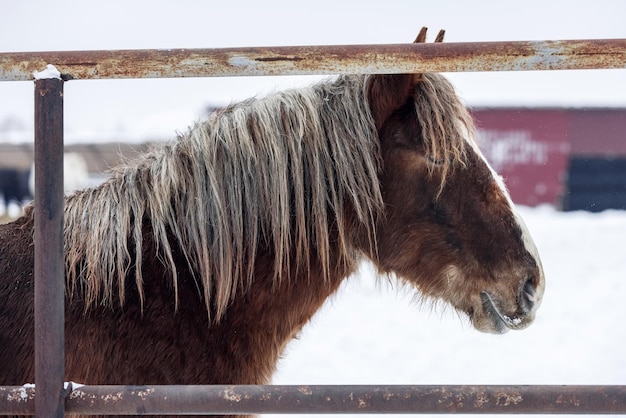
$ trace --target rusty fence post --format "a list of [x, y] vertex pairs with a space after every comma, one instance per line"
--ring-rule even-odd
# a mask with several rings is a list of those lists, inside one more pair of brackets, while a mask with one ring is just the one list
[[35, 378], [37, 395], [35, 402], [35, 410], [38, 417], [63, 417], [65, 400], [63, 394], [64, 366], [64, 270], [63, 247], [63, 79], [59, 78], [43, 78], [35, 80], [35, 142], [34, 146], [35, 162], [35, 230], [34, 234], [35, 256]]

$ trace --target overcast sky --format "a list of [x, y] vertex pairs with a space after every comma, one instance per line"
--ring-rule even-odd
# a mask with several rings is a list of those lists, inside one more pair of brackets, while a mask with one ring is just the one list
[[[125, 1], [112, 0], [99, 2], [68, 0], [62, 2], [0, 0], [3, 4], [0, 19], [0, 52], [59, 50], [136, 49], [155, 48], [202, 48], [248, 46], [336, 44], [367, 44], [411, 42], [421, 26], [429, 26], [432, 38], [439, 28], [446, 28], [446, 40], [452, 42], [626, 38], [626, 2], [601, 0], [567, 1], [532, 0], [523, 2], [497, 1], [386, 0], [244, 1]], [[74, 81], [65, 85], [65, 124], [68, 135], [106, 134], [121, 131], [172, 136], [176, 130], [183, 130], [199, 116], [206, 105], [221, 104], [293, 85], [309, 84], [315, 77], [285, 77], [154, 80]], [[602, 70], [598, 71], [580, 71], [450, 74], [461, 95], [470, 105], [577, 106], [626, 106], [626, 70]], [[13, 119], [22, 124], [26, 130], [32, 130], [33, 88], [32, 82], [0, 82], [0, 130], [4, 120]]]

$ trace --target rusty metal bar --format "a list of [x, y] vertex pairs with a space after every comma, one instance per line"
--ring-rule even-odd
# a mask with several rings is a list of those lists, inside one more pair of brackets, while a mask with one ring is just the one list
[[[72, 389], [66, 401], [66, 413], [73, 415], [82, 414], [131, 415], [266, 414], [295, 414], [316, 413], [357, 414], [364, 413], [407, 414], [533, 414], [626, 414], [626, 386], [400, 386], [396, 385], [386, 386], [244, 386], [83, 386]], [[0, 387], [0, 415], [18, 414], [32, 416], [35, 387]]]
[[0, 81], [19, 81], [32, 80], [32, 72], [53, 63], [61, 72], [64, 80], [77, 79], [202, 77], [213, 76], [307, 75], [314, 74], [361, 73], [452, 72], [550, 70], [608, 68], [626, 69], [626, 39], [603, 39], [597, 40], [529, 41], [419, 44], [266, 47], [250, 48], [94, 51], [12, 53], [0, 53]]
[[64, 417], [64, 399], [62, 395], [64, 374], [64, 279], [63, 230], [63, 81], [59, 78], [47, 78], [35, 81], [35, 142], [34, 146], [35, 166], [35, 229], [34, 233], [35, 259], [34, 271], [35, 277], [35, 363], [36, 383], [41, 389], [35, 403], [37, 414], [42, 417]]

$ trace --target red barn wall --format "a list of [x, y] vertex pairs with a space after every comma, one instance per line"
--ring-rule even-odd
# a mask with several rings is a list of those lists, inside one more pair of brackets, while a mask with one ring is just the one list
[[626, 109], [572, 109], [568, 111], [569, 124], [567, 133], [571, 146], [571, 152], [573, 156], [579, 156], [626, 157]]
[[626, 158], [626, 109], [614, 108], [569, 109], [564, 108], [479, 108], [472, 111], [477, 125], [480, 144], [486, 157], [492, 165], [504, 178], [513, 199], [516, 203], [533, 206], [545, 203], [559, 206], [564, 193], [569, 159], [575, 157]]
[[478, 109], [473, 112], [477, 124], [480, 145], [487, 159], [498, 173], [502, 175], [515, 203], [533, 206], [546, 203], [557, 204], [563, 195], [563, 187], [570, 151], [570, 144], [567, 137], [568, 125], [568, 112], [563, 109]]

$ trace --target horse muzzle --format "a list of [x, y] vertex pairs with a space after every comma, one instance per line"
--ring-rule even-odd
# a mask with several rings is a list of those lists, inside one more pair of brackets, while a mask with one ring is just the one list
[[529, 326], [534, 320], [536, 311], [540, 304], [543, 290], [543, 286], [536, 286], [533, 280], [527, 280], [521, 287], [516, 300], [516, 305], [515, 310], [505, 309], [495, 296], [485, 291], [480, 292], [481, 308], [479, 313], [475, 311], [470, 314], [473, 326], [480, 331], [491, 333], [502, 334], [512, 330], [520, 330]]

